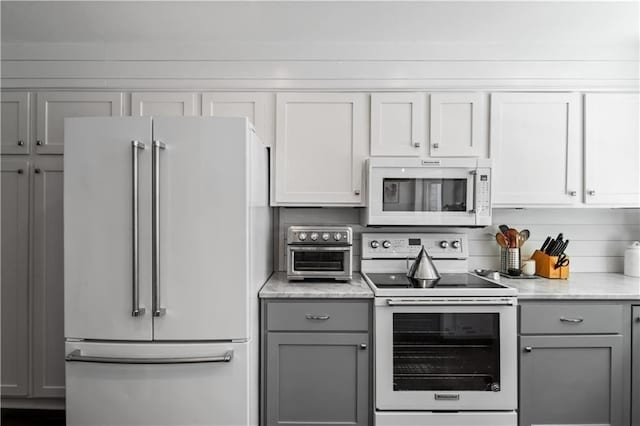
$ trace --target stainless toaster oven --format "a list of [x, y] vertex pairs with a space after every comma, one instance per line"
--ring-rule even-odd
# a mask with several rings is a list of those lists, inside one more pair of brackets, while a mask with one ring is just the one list
[[316, 278], [321, 279], [350, 280], [352, 276], [352, 228], [344, 226], [289, 226], [287, 234], [287, 279], [292, 280], [299, 280]]

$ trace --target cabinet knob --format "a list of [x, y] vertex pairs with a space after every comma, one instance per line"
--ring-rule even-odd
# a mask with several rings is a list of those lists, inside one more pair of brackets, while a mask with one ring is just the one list
[[432, 145], [434, 149], [438, 149], [439, 147], [439, 143], [433, 143]]
[[34, 171], [36, 174], [40, 174], [41, 173], [41, 169], [39, 168], [35, 168]]
[[421, 145], [421, 143], [419, 142], [414, 142], [413, 144], [415, 148], [419, 148]]
[[17, 143], [18, 146], [24, 146], [24, 142], [22, 140], [18, 140]]
[[363, 350], [367, 349], [367, 344], [365, 343], [361, 343], [360, 345], [360, 349]]
[[575, 191], [568, 191], [568, 194], [571, 196], [576, 196], [577, 194], [577, 192]]
[[18, 169], [17, 172], [19, 174], [23, 174], [23, 169]]
[[589, 190], [588, 189], [587, 194], [591, 196], [595, 196], [596, 193], [595, 190]]
[[357, 196], [359, 196], [361, 192], [360, 190], [354, 190], [354, 194]]
[[37, 146], [41, 146], [42, 145], [42, 141], [40, 140], [36, 140], [36, 144]]
[[529, 346], [528, 346], [524, 348], [524, 352], [528, 352], [526, 353], [532, 352], [532, 350], [533, 348]]

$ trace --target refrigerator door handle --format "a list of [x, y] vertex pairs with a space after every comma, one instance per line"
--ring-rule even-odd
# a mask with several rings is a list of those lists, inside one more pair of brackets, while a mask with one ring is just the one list
[[133, 269], [132, 278], [132, 307], [131, 316], [135, 317], [142, 316], [145, 312], [145, 308], [140, 308], [139, 289], [139, 182], [138, 151], [145, 149], [145, 144], [137, 140], [131, 141], [132, 149], [132, 258]]
[[153, 304], [153, 317], [160, 317], [166, 313], [166, 308], [161, 307], [160, 292], [160, 164], [160, 150], [165, 149], [166, 145], [162, 141], [154, 140], [152, 143], [152, 282]]
[[154, 358], [132, 357], [108, 357], [83, 355], [81, 349], [77, 349], [65, 356], [65, 361], [70, 362], [83, 362], [92, 363], [115, 364], [180, 364], [203, 363], [209, 363], [230, 362], [233, 358], [233, 350], [230, 350], [221, 355], [192, 357], [162, 357]]

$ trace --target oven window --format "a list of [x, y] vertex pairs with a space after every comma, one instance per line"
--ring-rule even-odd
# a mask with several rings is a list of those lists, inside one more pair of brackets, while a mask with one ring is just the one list
[[383, 211], [423, 211], [428, 212], [467, 211], [467, 179], [400, 179], [384, 178], [383, 183]]
[[330, 251], [324, 252], [320, 251], [316, 252], [293, 251], [293, 269], [296, 271], [335, 271], [339, 272], [344, 270], [345, 255], [343, 251]]
[[499, 313], [394, 313], [393, 318], [393, 391], [490, 391], [493, 384], [500, 384], [500, 356]]

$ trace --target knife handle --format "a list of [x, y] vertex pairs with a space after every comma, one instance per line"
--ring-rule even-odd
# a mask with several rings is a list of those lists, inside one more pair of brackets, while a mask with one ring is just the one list
[[540, 249], [541, 252], [545, 252], [545, 250], [547, 246], [551, 240], [551, 238], [549, 235], [545, 240]]

